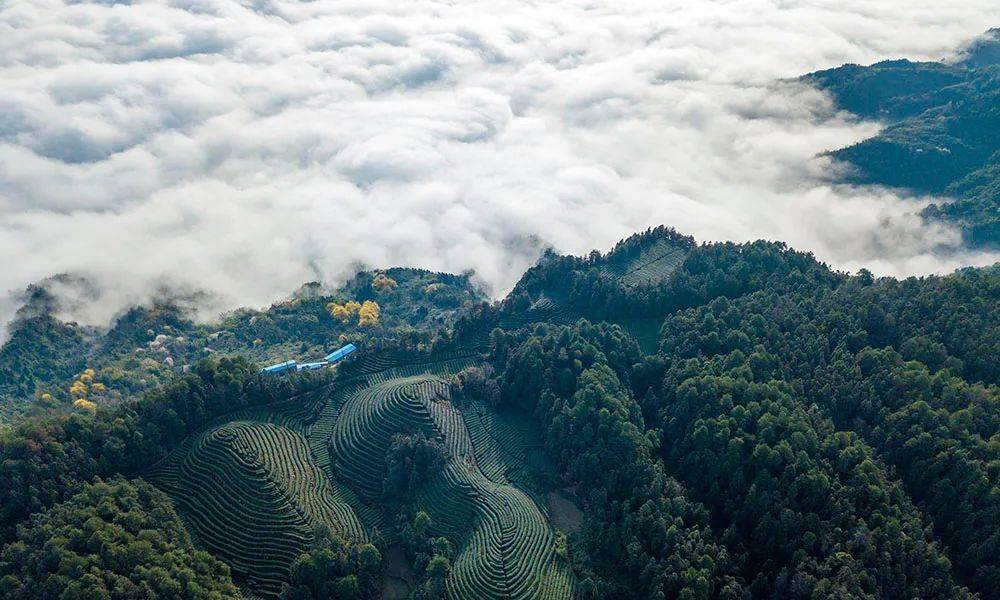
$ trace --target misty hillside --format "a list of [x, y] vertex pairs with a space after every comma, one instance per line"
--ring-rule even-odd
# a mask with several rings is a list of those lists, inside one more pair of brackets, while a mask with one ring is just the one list
[[[37, 409], [58, 410], [70, 408], [76, 399], [114, 405], [157, 387], [208, 356], [242, 356], [263, 363], [289, 358], [301, 360], [324, 356], [332, 343], [392, 343], [453, 320], [458, 312], [483, 298], [467, 277], [410, 269], [391, 269], [377, 272], [362, 272], [334, 291], [314, 283], [305, 285], [289, 297], [265, 310], [242, 309], [223, 316], [220, 320], [207, 324], [197, 322], [185, 301], [166, 299], [151, 306], [132, 308], [117, 318], [109, 329], [103, 330], [62, 321], [60, 302], [50, 289], [53, 280], [30, 287], [11, 329], [10, 339], [0, 349], [0, 425], [12, 415]], [[349, 303], [375, 303], [375, 318], [362, 322], [357, 312], [349, 316], [343, 306]], [[341, 312], [333, 317], [330, 304], [339, 304]], [[66, 284], [66, 276], [53, 279]]]
[[913, 62], [904, 59], [880, 62], [866, 67], [850, 65], [809, 74], [804, 79], [831, 93], [840, 107], [859, 116], [884, 122], [888, 126], [878, 136], [832, 153], [834, 157], [854, 166], [848, 180], [854, 183], [877, 184], [907, 188], [916, 192], [956, 198], [954, 202], [936, 204], [927, 208], [923, 214], [930, 219], [941, 219], [959, 226], [968, 245], [985, 247], [1000, 247], [1000, 30], [993, 29], [950, 62]]
[[[404, 598], [1000, 598], [1000, 504], [997, 437], [1000, 427], [1000, 272], [996, 267], [902, 280], [836, 272], [809, 255], [772, 242], [701, 244], [662, 226], [628, 238], [608, 252], [577, 257], [548, 252], [501, 303], [478, 302], [466, 279], [405, 270], [364, 273], [332, 296], [307, 287], [289, 302], [259, 313], [239, 313], [193, 338], [213, 353], [188, 352], [192, 365], [153, 390], [111, 403], [94, 394], [90, 403], [22, 419], [0, 436], [0, 598], [34, 599], [65, 588], [90, 593], [112, 588], [143, 598], [171, 589], [184, 598]], [[362, 349], [336, 367], [288, 375], [263, 375], [247, 356], [265, 362], [301, 355], [333, 334], [326, 347], [353, 339]], [[148, 310], [124, 316], [100, 343], [125, 349], [156, 331], [191, 326]], [[384, 307], [377, 328], [342, 319], [347, 296], [377, 300]], [[420, 302], [438, 283], [451, 286], [447, 302]], [[41, 320], [36, 330], [55, 343], [63, 327]], [[90, 391], [106, 369], [125, 367], [119, 358], [85, 382]], [[101, 531], [102, 552], [90, 550], [94, 530]]]

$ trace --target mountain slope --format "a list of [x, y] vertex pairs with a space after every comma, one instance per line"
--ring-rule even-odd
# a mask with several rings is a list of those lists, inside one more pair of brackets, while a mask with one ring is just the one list
[[995, 247], [1000, 244], [1000, 49], [1000, 30], [992, 30], [950, 63], [921, 63], [904, 60], [885, 61], [869, 66], [848, 65], [807, 75], [803, 80], [829, 92], [840, 107], [861, 117], [883, 121], [887, 126], [878, 136], [833, 152], [832, 156], [853, 166], [847, 180], [854, 183], [887, 185], [955, 198], [954, 202], [932, 206], [925, 211], [926, 216], [954, 223], [962, 230], [965, 241], [972, 246]]
[[[469, 305], [446, 329], [425, 337], [368, 337], [368, 345], [333, 371], [264, 377], [246, 359], [210, 359], [167, 385], [120, 404], [22, 420], [0, 436], [0, 528], [6, 553], [20, 557], [16, 529], [66, 500], [97, 477], [144, 476], [169, 495], [194, 544], [226, 563], [243, 591], [256, 597], [321, 597], [308, 589], [352, 590], [355, 597], [373, 597], [380, 557], [394, 585], [421, 597], [962, 598], [1000, 598], [1000, 479], [1000, 388], [1000, 268], [966, 269], [945, 277], [894, 279], [834, 272], [808, 255], [774, 242], [700, 244], [660, 227], [628, 239], [607, 255], [543, 257], [503, 303]], [[560, 532], [551, 495], [572, 501], [577, 523]], [[654, 264], [639, 281], [624, 276]], [[643, 336], [655, 339], [645, 350], [636, 341]]]
[[[327, 354], [332, 346], [352, 341], [386, 343], [409, 336], [427, 336], [452, 321], [461, 310], [483, 298], [468, 277], [413, 269], [393, 269], [375, 272], [360, 272], [337, 290], [326, 290], [317, 284], [306, 284], [289, 298], [263, 310], [242, 309], [223, 316], [218, 322], [203, 324], [196, 322], [183, 299], [164, 301], [126, 311], [105, 332], [59, 319], [62, 309], [48, 281], [33, 287], [11, 328], [11, 337], [0, 349], [0, 425], [11, 416], [33, 410], [65, 410], [71, 408], [73, 400], [82, 397], [103, 405], [117, 404], [163, 384], [207, 356], [245, 356], [265, 364], [289, 359], [306, 360]], [[331, 315], [329, 303], [374, 302], [380, 307], [377, 323], [361, 324], [355, 316], [346, 322]], [[92, 369], [82, 392], [70, 391], [86, 369]], [[101, 384], [95, 391], [91, 383]]]

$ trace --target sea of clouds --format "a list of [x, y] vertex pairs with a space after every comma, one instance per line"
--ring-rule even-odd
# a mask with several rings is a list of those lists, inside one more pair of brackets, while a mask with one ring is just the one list
[[875, 134], [879, 126], [838, 115], [824, 95], [790, 81], [803, 73], [848, 62], [868, 63], [890, 57], [940, 60], [1000, 21], [997, 0], [658, 0], [598, 1], [198, 0], [78, 2], [19, 0], [0, 3], [0, 322], [8, 321], [24, 286], [60, 272], [86, 277], [98, 292], [66, 316], [103, 324], [124, 307], [166, 292], [208, 291], [210, 312], [242, 305], [264, 305], [312, 279], [337, 284], [361, 266], [415, 266], [452, 271], [473, 269], [490, 294], [507, 290], [546, 245], [571, 254], [607, 247], [634, 231], [664, 222], [701, 240], [781, 239], [841, 269], [869, 268], [878, 274], [905, 275], [948, 271], [962, 265], [993, 263], [998, 256], [956, 251], [957, 233], [914, 216], [929, 199], [828, 183], [838, 167], [818, 155]]

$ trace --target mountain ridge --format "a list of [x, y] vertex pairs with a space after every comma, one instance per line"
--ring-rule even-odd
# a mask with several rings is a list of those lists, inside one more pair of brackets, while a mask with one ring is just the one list
[[859, 117], [881, 121], [886, 125], [884, 130], [874, 137], [829, 153], [831, 157], [852, 167], [847, 173], [846, 182], [856, 184], [876, 184], [907, 189], [915, 193], [945, 196], [945, 201], [927, 207], [922, 214], [926, 218], [952, 224], [960, 229], [964, 243], [977, 248], [994, 249], [1000, 246], [1000, 78], [1000, 29], [992, 29], [960, 52], [952, 62], [914, 62], [904, 59], [883, 61], [868, 66], [846, 65], [805, 75], [801, 80], [829, 93], [838, 107]]

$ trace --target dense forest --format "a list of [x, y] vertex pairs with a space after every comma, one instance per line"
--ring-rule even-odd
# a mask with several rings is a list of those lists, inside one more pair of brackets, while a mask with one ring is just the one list
[[[524, 403], [548, 428], [547, 444], [578, 483], [593, 495], [580, 550], [582, 569], [606, 570], [604, 596], [679, 596], [687, 586], [650, 589], [640, 574], [679, 572], [655, 567], [662, 551], [683, 564], [709, 564], [697, 581], [709, 595], [749, 594], [754, 597], [997, 597], [1000, 502], [997, 485], [1000, 348], [1000, 270], [966, 270], [944, 278], [898, 280], [833, 274], [811, 259], [775, 245], [708, 245], [694, 249], [670, 279], [632, 299], [642, 305], [661, 294], [670, 298], [657, 352], [638, 358], [635, 343], [616, 325], [539, 326], [529, 332], [495, 334], [493, 351], [506, 401]], [[624, 466], [647, 464], [646, 451], [654, 458], [651, 470], [683, 492], [673, 498], [670, 522], [699, 540], [670, 546], [645, 543], [637, 532], [608, 547], [629, 520], [618, 514], [602, 523], [604, 507], [630, 506], [637, 516], [653, 506], [645, 495], [623, 501], [590, 483], [577, 465], [601, 483], [633, 475]], [[579, 296], [577, 306], [607, 317], [606, 291], [614, 282], [591, 270], [592, 297]], [[638, 494], [645, 488], [631, 481], [614, 489]], [[629, 442], [608, 440], [632, 429]], [[623, 447], [640, 454], [621, 459]], [[613, 547], [632, 550], [617, 559]]]
[[38, 514], [18, 532], [18, 540], [6, 546], [0, 556], [0, 593], [3, 597], [30, 600], [42, 598], [188, 598], [204, 600], [236, 599], [240, 597], [230, 578], [228, 566], [204, 551], [196, 550], [166, 495], [141, 480], [134, 483], [118, 478], [106, 483], [99, 481], [86, 485], [70, 499]]
[[[502, 303], [464, 302], [451, 318], [414, 336], [369, 331], [361, 357], [333, 372], [264, 378], [247, 359], [205, 357], [163, 385], [119, 402], [24, 416], [0, 435], [0, 598], [228, 598], [255, 588], [281, 598], [389, 597], [388, 577], [413, 597], [752, 598], [1000, 598], [1000, 268], [964, 269], [948, 276], [898, 279], [840, 273], [777, 242], [700, 244], [667, 228], [654, 228], [585, 258], [546, 254]], [[287, 522], [264, 524], [290, 548], [273, 571], [281, 584], [249, 574], [241, 556], [216, 547], [182, 490], [197, 490], [199, 470], [183, 471], [193, 461], [214, 461], [232, 477], [264, 478], [285, 491], [260, 498], [287, 512]], [[342, 331], [346, 299], [322, 298], [314, 315], [325, 331]], [[274, 339], [323, 342], [306, 313], [278, 320], [273, 307], [268, 318], [301, 332]], [[554, 519], [552, 493], [569, 499], [582, 515], [578, 528]], [[332, 499], [321, 502], [306, 488], [318, 471], [295, 474], [310, 453]], [[510, 519], [550, 549], [541, 554], [507, 536]], [[32, 354], [44, 378], [52, 354]], [[65, 332], [53, 321], [46, 338], [57, 344]], [[322, 524], [327, 505], [346, 515]], [[655, 344], [640, 344], [641, 330], [651, 328]], [[518, 588], [520, 568], [536, 583]], [[373, 422], [365, 411], [378, 404], [381, 417]]]
[[861, 117], [886, 122], [886, 128], [877, 136], [831, 154], [854, 167], [848, 178], [848, 182], [903, 187], [914, 191], [955, 198], [953, 202], [932, 205], [924, 211], [925, 217], [949, 221], [960, 228], [967, 243], [973, 246], [994, 247], [1000, 245], [1000, 49], [1000, 30], [994, 28], [949, 62], [913, 62], [905, 59], [885, 61], [868, 66], [849, 65], [810, 74], [803, 80], [829, 92], [838, 106]]

